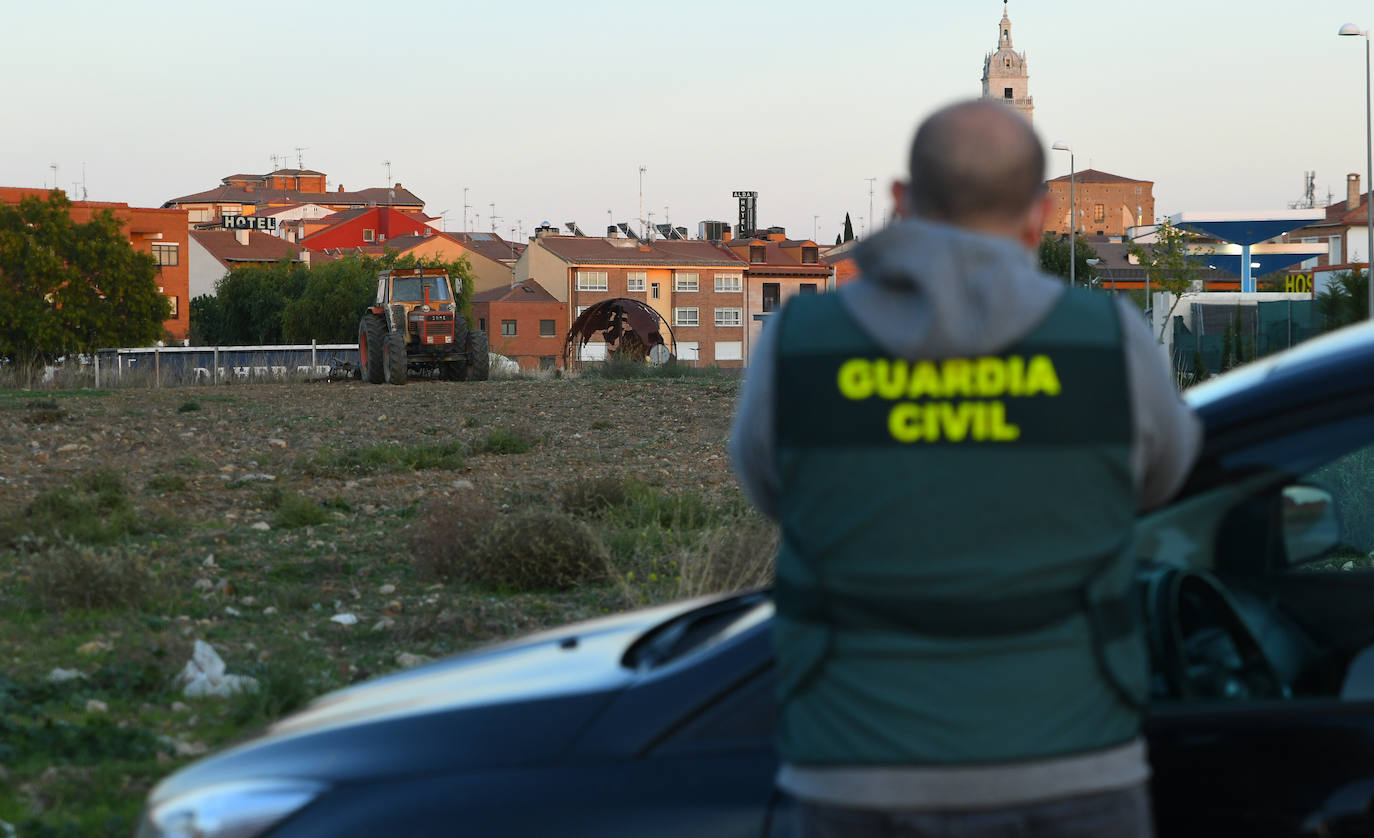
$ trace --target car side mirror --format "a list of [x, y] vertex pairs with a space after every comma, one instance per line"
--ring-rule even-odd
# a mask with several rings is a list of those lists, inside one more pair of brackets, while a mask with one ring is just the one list
[[1341, 521], [1334, 496], [1328, 491], [1319, 487], [1305, 484], [1293, 484], [1282, 489], [1282, 528], [1288, 564], [1294, 566], [1320, 559], [1340, 545], [1342, 536]]

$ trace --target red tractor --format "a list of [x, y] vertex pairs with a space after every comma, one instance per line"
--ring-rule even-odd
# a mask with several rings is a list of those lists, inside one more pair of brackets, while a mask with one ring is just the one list
[[411, 372], [438, 371], [446, 380], [485, 380], [489, 377], [490, 361], [488, 337], [482, 330], [470, 329], [455, 301], [447, 272], [443, 269], [422, 267], [379, 271], [375, 303], [365, 310], [361, 319], [358, 338], [362, 380], [372, 383], [405, 384]]

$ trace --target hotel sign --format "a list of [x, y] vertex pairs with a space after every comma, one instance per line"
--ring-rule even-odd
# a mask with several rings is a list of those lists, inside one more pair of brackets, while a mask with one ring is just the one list
[[225, 216], [222, 220], [223, 229], [277, 231], [277, 219], [273, 217], [241, 216]]

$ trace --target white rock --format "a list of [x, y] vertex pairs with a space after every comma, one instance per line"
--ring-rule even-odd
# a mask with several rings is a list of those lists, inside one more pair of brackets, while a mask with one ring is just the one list
[[574, 433], [572, 436], [573, 439], [578, 439], [578, 440], [582, 439], [582, 435], [579, 433]]
[[354, 614], [345, 612], [332, 616], [330, 620], [341, 625], [350, 626], [359, 623], [359, 618]]
[[252, 596], [245, 596], [240, 599], [240, 604], [246, 607], [253, 607], [256, 603], [256, 598]]
[[202, 567], [209, 568], [214, 568], [217, 566], [215, 562], [215, 557], [214, 553], [210, 553], [207, 557], [202, 563]]
[[225, 664], [213, 647], [201, 640], [196, 640], [192, 657], [177, 677], [178, 685], [184, 684], [183, 695], [188, 698], [199, 698], [211, 696], [226, 697], [235, 693], [257, 691], [257, 680], [250, 677], [227, 674]]
[[388, 595], [393, 594], [396, 590], [396, 586], [393, 584], [384, 584], [379, 589], [379, 593], [383, 595]]
[[87, 713], [108, 713], [108, 704], [97, 699], [92, 698], [87, 701], [85, 708]]
[[225, 614], [229, 616], [238, 617], [242, 616], [242, 612], [235, 608], [231, 606], [226, 606], [225, 610]]
[[431, 660], [429, 657], [405, 652], [401, 652], [396, 655], [395, 660], [398, 666], [405, 668], [411, 668], [418, 666]]
[[278, 609], [273, 606], [269, 606], [263, 610], [263, 614], [267, 616], [271, 616], [278, 613]]
[[189, 706], [182, 702], [178, 701], [171, 704], [171, 710], [174, 712], [185, 712], [189, 710]]
[[47, 676], [48, 681], [54, 683], [61, 683], [74, 680], [87, 678], [85, 674], [78, 670], [70, 669], [54, 668]]
[[60, 446], [57, 450], [58, 453], [67, 453], [79, 450], [80, 446], [74, 442]]
[[275, 475], [270, 474], [253, 472], [245, 474], [237, 479], [242, 482], [271, 482], [277, 479]]
[[270, 447], [279, 448], [287, 448], [287, 443], [285, 440], [277, 438], [271, 438], [267, 440]]
[[214, 588], [214, 583], [211, 579], [205, 578], [200, 578], [194, 583], [194, 587], [196, 590], [209, 591]]
[[264, 521], [259, 521], [250, 526], [251, 529], [259, 531], [271, 531], [271, 525]]
[[395, 620], [389, 617], [383, 617], [374, 624], [371, 630], [375, 632], [380, 631], [387, 630], [395, 626]]

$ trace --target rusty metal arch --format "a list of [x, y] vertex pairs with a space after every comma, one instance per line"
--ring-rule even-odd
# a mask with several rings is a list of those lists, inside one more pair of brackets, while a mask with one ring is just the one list
[[[676, 356], [676, 338], [668, 321], [657, 311], [642, 301], [630, 298], [614, 298], [591, 305], [574, 321], [566, 339], [563, 354], [565, 368], [570, 368], [576, 360], [575, 348], [579, 350], [599, 334], [608, 345], [608, 352], [614, 351], [627, 352], [640, 359], [646, 358], [655, 345], [667, 345]], [[667, 327], [669, 341], [665, 341], [660, 327]]]

